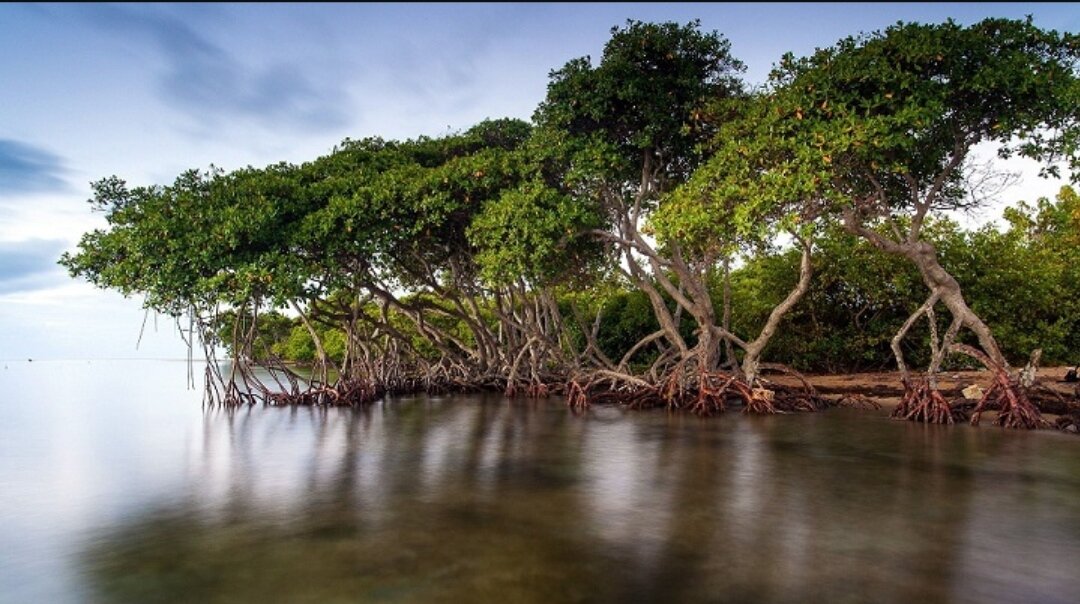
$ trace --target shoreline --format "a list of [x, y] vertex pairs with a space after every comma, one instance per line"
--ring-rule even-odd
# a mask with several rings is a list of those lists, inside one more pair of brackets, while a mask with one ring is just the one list
[[[803, 374], [807, 381], [822, 395], [862, 394], [874, 398], [899, 398], [904, 393], [899, 371], [880, 371], [843, 374]], [[977, 385], [983, 388], [989, 387], [993, 376], [987, 369], [942, 372], [938, 379], [940, 389], [946, 396], [960, 396], [963, 389], [971, 385]], [[1040, 368], [1037, 374], [1036, 384], [1052, 389], [1064, 395], [1073, 395], [1078, 384], [1062, 382], [1065, 376], [1072, 366]], [[766, 379], [786, 385], [797, 385], [797, 380], [789, 376], [765, 374]], [[912, 372], [913, 376], [918, 376], [920, 372]]]

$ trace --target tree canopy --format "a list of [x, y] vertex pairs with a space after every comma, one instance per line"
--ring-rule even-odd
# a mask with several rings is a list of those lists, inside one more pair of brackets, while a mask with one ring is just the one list
[[[291, 399], [257, 387], [264, 399], [320, 402], [376, 398], [385, 389], [502, 387], [508, 394], [564, 392], [576, 403], [609, 398], [713, 412], [738, 399], [755, 411], [817, 408], [817, 395], [788, 392], [762, 377], [765, 354], [803, 368], [873, 366], [890, 350], [906, 376], [908, 359], [927, 365], [930, 387], [948, 352], [967, 351], [997, 367], [1007, 367], [1006, 357], [1042, 345], [1050, 358], [1063, 359], [1078, 336], [1069, 301], [1010, 320], [1075, 281], [1078, 222], [1074, 192], [1010, 209], [1007, 230], [962, 231], [938, 213], [980, 202], [966, 179], [973, 148], [994, 142], [1002, 154], [1038, 159], [1047, 175], [1079, 176], [1080, 43], [1076, 35], [1043, 30], [1028, 20], [989, 19], [972, 25], [899, 23], [879, 32], [847, 37], [806, 57], [782, 56], [762, 90], [746, 90], [728, 39], [699, 24], [628, 22], [614, 29], [599, 58], [579, 57], [550, 72], [548, 90], [531, 121], [490, 119], [461, 132], [409, 140], [347, 139], [326, 155], [305, 163], [186, 171], [168, 185], [130, 186], [117, 175], [93, 183], [92, 209], [103, 212], [108, 226], [84, 235], [77, 251], [60, 259], [73, 275], [145, 300], [146, 307], [178, 317], [188, 314], [210, 344], [225, 341], [238, 361], [270, 365], [291, 383]], [[282, 358], [309, 358], [320, 367], [306, 391]], [[941, 419], [945, 411], [915, 400], [913, 409]], [[952, 321], [937, 325], [939, 304], [947, 308]], [[252, 389], [225, 389], [242, 402]]]

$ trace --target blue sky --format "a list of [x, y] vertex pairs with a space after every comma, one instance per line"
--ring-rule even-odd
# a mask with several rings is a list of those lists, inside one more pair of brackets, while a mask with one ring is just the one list
[[[761, 83], [772, 65], [786, 50], [802, 55], [854, 33], [881, 29], [897, 21], [941, 22], [949, 17], [966, 24], [991, 16], [1020, 18], [1030, 13], [1039, 27], [1080, 32], [1080, 4], [1068, 3], [578, 4], [569, 4], [181, 4], [0, 5], [0, 359], [47, 358], [182, 357], [185, 349], [168, 320], [150, 318], [139, 349], [135, 346], [145, 316], [139, 303], [70, 279], [55, 262], [85, 231], [103, 226], [103, 220], [88, 210], [89, 182], [115, 173], [133, 184], [167, 183], [183, 170], [215, 165], [228, 169], [283, 161], [300, 162], [322, 155], [346, 137], [404, 138], [464, 129], [487, 117], [529, 117], [544, 95], [549, 71], [580, 55], [599, 56], [613, 26], [632, 20], [686, 22], [697, 17], [705, 30], [717, 30], [731, 40], [733, 54], [748, 64], [747, 81]], [[1026, 176], [1012, 197], [1030, 199], [1055, 192], [1056, 186]]]

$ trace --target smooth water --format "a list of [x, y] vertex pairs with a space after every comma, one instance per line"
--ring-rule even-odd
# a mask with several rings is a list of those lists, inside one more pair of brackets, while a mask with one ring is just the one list
[[558, 400], [508, 400], [495, 396], [398, 398], [365, 409], [249, 408], [234, 412], [202, 411], [199, 392], [185, 389], [185, 364], [174, 362], [22, 362], [7, 362], [0, 376], [0, 602], [680, 602], [1077, 602], [1080, 583], [1080, 438], [1055, 432], [1007, 432], [988, 426], [926, 426], [888, 420], [883, 412], [840, 410], [784, 417], [748, 417], [734, 412], [714, 419], [601, 407], [576, 417]]

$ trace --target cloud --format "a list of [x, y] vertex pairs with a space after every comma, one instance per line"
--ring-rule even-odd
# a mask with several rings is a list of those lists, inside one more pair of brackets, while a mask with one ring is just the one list
[[67, 185], [62, 176], [65, 171], [61, 158], [49, 152], [19, 141], [8, 139], [0, 139], [0, 197], [12, 194], [66, 189]]
[[53, 286], [62, 280], [63, 272], [57, 265], [58, 259], [67, 246], [67, 242], [62, 240], [40, 239], [33, 239], [22, 241], [12, 241], [0, 242], [0, 294], [8, 294], [16, 292], [33, 290]]
[[299, 65], [283, 62], [261, 67], [245, 64], [180, 18], [157, 9], [136, 9], [113, 5], [94, 5], [85, 9], [85, 13], [93, 24], [112, 32], [149, 38], [165, 59], [165, 70], [158, 83], [161, 96], [166, 102], [211, 128], [227, 119], [246, 118], [272, 128], [292, 127], [308, 130], [327, 131], [339, 128], [349, 122], [347, 94], [338, 82], [324, 83], [313, 81]]

